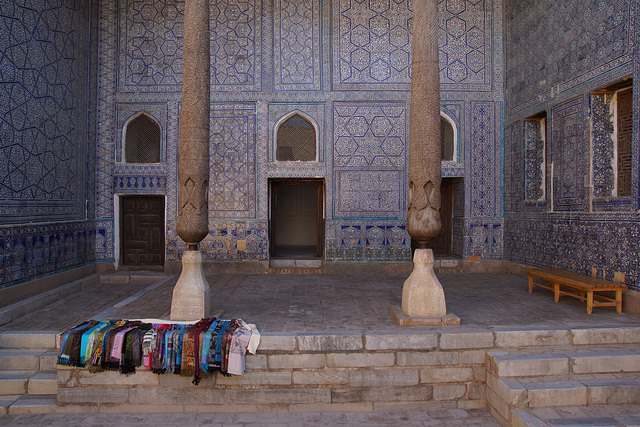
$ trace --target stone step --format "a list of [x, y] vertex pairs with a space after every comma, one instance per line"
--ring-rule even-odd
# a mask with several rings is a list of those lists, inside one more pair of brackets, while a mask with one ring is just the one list
[[[34, 371], [2, 371], [0, 374], [0, 396], [17, 395], [25, 394], [27, 391], [29, 379], [34, 373]], [[0, 400], [2, 400], [1, 396]]]
[[31, 395], [56, 395], [58, 387], [57, 384], [57, 371], [48, 370], [46, 371], [39, 371], [30, 377], [27, 388], [27, 393]]
[[1, 396], [0, 397], [0, 415], [4, 415], [7, 414], [8, 408], [22, 395], [3, 395]]
[[41, 349], [2, 349], [0, 352], [0, 370], [30, 370], [34, 371], [41, 370], [56, 370], [57, 352], [53, 350]]
[[17, 395], [27, 394], [50, 395], [57, 394], [57, 374], [55, 370], [50, 370], [46, 371], [0, 371], [0, 396]]
[[269, 267], [273, 269], [320, 269], [322, 265], [322, 261], [319, 259], [300, 259], [295, 258], [291, 259], [271, 259], [269, 262]]
[[486, 370], [498, 378], [509, 378], [547, 376], [558, 376], [574, 374], [616, 373], [621, 372], [640, 372], [640, 353], [635, 350], [604, 350], [582, 351], [571, 350], [559, 352], [537, 353], [507, 352], [503, 351], [488, 351]]
[[588, 426], [611, 427], [636, 427], [640, 425], [640, 405], [636, 404], [629, 404], [625, 405], [605, 405], [583, 406], [567, 406], [550, 408], [528, 409], [517, 409], [513, 411], [511, 422], [511, 426], [516, 427], [545, 427]]
[[34, 414], [51, 413], [56, 412], [57, 406], [56, 395], [34, 395], [28, 394], [19, 397], [6, 408], [6, 414]]
[[23, 331], [19, 332], [15, 331], [8, 331], [0, 333], [0, 349], [55, 349], [57, 345], [57, 337], [58, 333], [54, 331]]
[[499, 379], [489, 373], [487, 380], [487, 387], [493, 394], [490, 399], [497, 407], [505, 404], [513, 408], [536, 408], [560, 406], [613, 404], [640, 404], [640, 379], [635, 374], [630, 375], [618, 374], [618, 378], [598, 379], [584, 377], [584, 379], [559, 379], [552, 381], [545, 377], [522, 379]]

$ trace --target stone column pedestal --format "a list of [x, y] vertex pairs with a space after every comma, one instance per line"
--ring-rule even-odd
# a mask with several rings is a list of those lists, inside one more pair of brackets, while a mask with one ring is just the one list
[[172, 320], [198, 321], [203, 318], [211, 317], [210, 287], [204, 275], [202, 264], [202, 255], [200, 251], [188, 251], [183, 252], [182, 263], [182, 272], [174, 288], [170, 318]]
[[398, 324], [405, 326], [432, 326], [447, 325], [454, 326], [460, 324], [460, 319], [452, 314], [447, 314], [444, 291], [433, 269], [434, 257], [431, 249], [416, 249], [414, 256], [414, 267], [412, 273], [404, 283], [402, 297], [402, 307], [392, 305], [392, 312]]

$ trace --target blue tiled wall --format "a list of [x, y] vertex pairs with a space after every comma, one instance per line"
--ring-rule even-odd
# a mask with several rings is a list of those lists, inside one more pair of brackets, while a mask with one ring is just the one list
[[103, 224], [93, 220], [93, 160], [89, 165], [88, 159], [94, 151], [92, 142], [95, 138], [95, 112], [96, 92], [95, 53], [97, 42], [91, 31], [98, 19], [96, 2], [61, 0], [57, 1], [33, 0], [28, 2], [6, 1], [0, 8], [0, 287], [6, 286], [94, 261], [96, 247], [112, 246]]
[[[409, 261], [411, 243], [405, 229], [412, 6], [411, 1], [309, 0], [227, 0], [211, 3], [212, 63], [210, 233], [201, 246], [207, 260], [268, 260], [268, 179], [287, 177], [325, 178], [326, 186], [326, 261]], [[185, 246], [175, 234], [176, 172], [181, 75], [183, 2], [174, 0], [122, 0], [100, 3], [100, 76], [96, 173], [97, 178], [96, 217], [117, 218], [112, 198], [115, 194], [165, 194], [167, 198], [167, 259], [178, 260]], [[465, 177], [456, 188], [456, 200], [471, 202], [458, 207], [454, 227], [454, 253], [459, 256], [480, 255], [486, 258], [502, 257], [502, 152], [501, 143], [502, 97], [502, 4], [500, 0], [440, 0], [440, 72], [443, 110], [457, 125], [458, 161], [443, 164], [443, 177]], [[145, 167], [121, 163], [121, 131], [128, 117], [145, 108], [160, 122], [163, 138], [163, 165]], [[318, 126], [318, 162], [293, 163], [275, 162], [274, 126], [291, 111], [301, 111]], [[114, 253], [98, 252], [98, 259], [113, 260]], [[247, 249], [238, 249], [237, 240], [247, 240]]]
[[[640, 93], [637, 89], [640, 66], [637, 29], [639, 13], [637, 2], [626, 0], [597, 1], [587, 0], [582, 2], [556, 1], [523, 2], [506, 1], [505, 8], [506, 80], [506, 111], [504, 135], [505, 171], [505, 229], [504, 258], [528, 264], [555, 267], [588, 274], [595, 268], [599, 276], [612, 279], [616, 272], [623, 273], [630, 288], [640, 291], [640, 274], [637, 249], [640, 243], [638, 206], [638, 166]], [[590, 96], [591, 92], [630, 76], [634, 79], [633, 97], [632, 178], [632, 197], [603, 197], [611, 194], [612, 176], [610, 165], [610, 131], [603, 128], [605, 100]], [[546, 199], [541, 201], [525, 201], [525, 128], [522, 119], [536, 115], [541, 112], [547, 113], [547, 166]], [[593, 176], [590, 177], [589, 144], [593, 145]], [[593, 181], [595, 199], [590, 202], [588, 185]]]

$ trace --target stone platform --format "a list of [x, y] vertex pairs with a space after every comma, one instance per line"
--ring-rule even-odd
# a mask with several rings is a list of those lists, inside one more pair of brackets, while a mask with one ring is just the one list
[[[361, 276], [319, 275], [223, 275], [206, 277], [211, 283], [214, 306], [225, 312], [225, 317], [240, 317], [257, 325], [263, 337], [257, 355], [247, 357], [247, 374], [238, 377], [210, 376], [195, 387], [189, 378], [140, 372], [126, 377], [114, 372], [92, 373], [80, 368], [58, 367], [55, 393], [46, 398], [13, 395], [3, 403], [5, 411], [14, 415], [41, 412], [237, 413], [241, 412], [340, 413], [386, 413], [396, 411], [474, 411], [481, 419], [489, 408], [502, 425], [530, 425], [521, 403], [524, 392], [536, 402], [555, 403], [539, 396], [564, 396], [556, 402], [571, 405], [593, 392], [599, 394], [600, 402], [634, 395], [640, 376], [640, 318], [605, 308], [586, 315], [583, 304], [568, 298], [556, 304], [547, 292], [527, 293], [527, 280], [504, 274], [444, 274], [439, 277], [447, 295], [448, 308], [460, 317], [462, 326], [398, 327], [391, 313], [390, 304], [399, 303], [403, 276], [390, 274]], [[116, 275], [102, 278], [91, 288], [60, 300], [0, 327], [0, 342], [19, 343], [22, 330], [49, 329], [52, 335], [89, 318], [163, 318], [168, 314], [173, 277], [159, 277], [152, 285]], [[588, 352], [589, 367], [622, 362], [620, 379], [610, 372], [580, 372], [578, 377], [566, 380], [581, 383], [567, 389], [565, 380], [560, 381], [559, 391], [538, 391], [543, 380], [522, 373], [536, 364], [540, 353], [556, 353], [551, 359], [569, 367]], [[38, 355], [41, 365], [49, 367], [50, 352], [44, 351]], [[621, 380], [603, 386], [587, 380]], [[625, 397], [626, 409], [640, 403]], [[5, 353], [10, 350], [0, 350], [0, 368]], [[515, 367], [516, 361], [531, 358]], [[610, 352], [624, 352], [621, 358]], [[502, 373], [515, 372], [510, 378]]]

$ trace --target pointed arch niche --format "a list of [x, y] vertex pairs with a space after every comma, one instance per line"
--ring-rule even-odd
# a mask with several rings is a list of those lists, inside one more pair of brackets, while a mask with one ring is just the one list
[[308, 115], [298, 110], [296, 110], [287, 114], [277, 121], [274, 127], [274, 146], [275, 160], [279, 162], [296, 161], [318, 161], [318, 153], [319, 129], [315, 120]]
[[131, 117], [124, 125], [122, 139], [124, 142], [124, 159], [125, 163], [157, 163], [161, 162], [161, 128], [159, 123], [150, 115], [144, 112], [140, 112]]
[[456, 123], [447, 114], [441, 111], [440, 113], [441, 119], [441, 145], [442, 161], [453, 162], [458, 162], [458, 133]]

